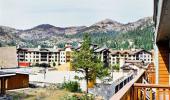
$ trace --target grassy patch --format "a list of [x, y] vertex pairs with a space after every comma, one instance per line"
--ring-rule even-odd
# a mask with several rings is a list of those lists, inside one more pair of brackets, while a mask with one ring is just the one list
[[72, 94], [71, 93], [65, 90], [55, 89], [39, 88], [33, 88], [35, 89], [30, 88], [29, 89], [25, 89], [13, 91], [8, 91], [7, 94], [11, 96], [13, 96], [11, 97], [15, 100], [62, 100], [60, 99], [66, 95]]

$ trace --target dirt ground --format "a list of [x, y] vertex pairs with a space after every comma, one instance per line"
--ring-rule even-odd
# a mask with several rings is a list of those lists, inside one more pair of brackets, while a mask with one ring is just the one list
[[56, 89], [52, 90], [54, 89], [40, 88], [29, 88], [25, 89], [22, 89], [10, 91], [7, 91], [7, 94], [11, 96], [13, 99], [14, 100], [63, 100], [63, 97], [67, 95], [70, 95], [71, 93], [65, 90]]

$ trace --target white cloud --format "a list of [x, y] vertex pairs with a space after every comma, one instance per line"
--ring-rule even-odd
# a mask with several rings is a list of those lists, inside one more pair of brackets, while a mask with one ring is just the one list
[[153, 0], [0, 0], [0, 24], [3, 25], [9, 26], [22, 29], [23, 28], [30, 28], [36, 25], [44, 23], [47, 23], [58, 26], [62, 26], [83, 25], [90, 25], [100, 20], [102, 20], [106, 18], [110, 18], [116, 20], [120, 22], [126, 23], [130, 21], [134, 21], [140, 18], [147, 16], [152, 16], [153, 10]]

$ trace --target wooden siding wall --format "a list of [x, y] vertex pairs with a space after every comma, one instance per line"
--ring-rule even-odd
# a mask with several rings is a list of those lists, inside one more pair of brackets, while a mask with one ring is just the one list
[[7, 79], [7, 87], [5, 87], [9, 90], [13, 89], [26, 88], [29, 86], [29, 75], [25, 74], [16, 74], [16, 75], [11, 77]]
[[164, 84], [168, 85], [169, 83], [169, 46], [168, 41], [163, 41], [165, 42], [161, 42], [157, 44], [158, 46], [159, 54], [158, 55], [159, 59], [158, 59], [159, 64], [158, 67], [159, 65], [158, 71], [159, 69], [158, 78], [158, 83], [160, 84]]

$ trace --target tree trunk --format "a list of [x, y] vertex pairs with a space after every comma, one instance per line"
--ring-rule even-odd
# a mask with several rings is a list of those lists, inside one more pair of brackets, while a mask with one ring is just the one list
[[88, 93], [88, 79], [86, 79], [86, 86], [87, 84], [86, 89], [86, 93]]
[[86, 74], [85, 78], [86, 76], [86, 93], [88, 93], [88, 70], [87, 68], [85, 72], [87, 72], [84, 74]]

